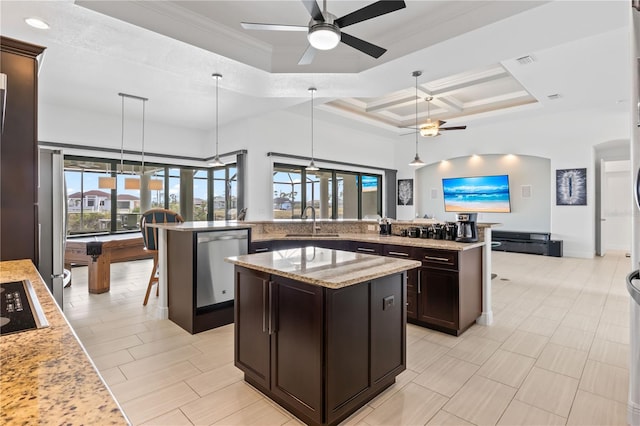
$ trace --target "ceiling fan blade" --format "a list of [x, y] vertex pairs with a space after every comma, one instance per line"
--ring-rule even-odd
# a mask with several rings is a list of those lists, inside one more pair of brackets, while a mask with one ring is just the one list
[[300, 59], [298, 63], [298, 65], [306, 65], [311, 64], [314, 58], [317, 51], [314, 47], [309, 44], [307, 48], [304, 53]]
[[341, 31], [341, 41], [346, 44], [366, 54], [375, 58], [379, 58], [383, 54], [386, 52], [386, 49], [380, 47], [345, 33]]
[[241, 22], [241, 26], [245, 29], [250, 30], [264, 30], [287, 31], [308, 31], [308, 27], [306, 26], [287, 25], [275, 24], [257, 23]]
[[301, 0], [305, 7], [308, 11], [311, 16], [315, 21], [324, 22], [324, 17], [316, 1], [317, 0]]
[[382, 0], [362, 8], [337, 19], [333, 22], [341, 28], [386, 14], [406, 7], [405, 1], [400, 0]]
[[460, 126], [444, 127], [439, 127], [439, 129], [440, 131], [445, 130], [463, 130], [467, 128], [467, 127], [465, 124], [464, 126]]

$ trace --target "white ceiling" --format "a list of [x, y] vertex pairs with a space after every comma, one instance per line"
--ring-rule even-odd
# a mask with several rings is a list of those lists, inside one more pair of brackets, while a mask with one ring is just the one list
[[[407, 8], [348, 27], [348, 33], [389, 49], [380, 59], [374, 60], [344, 44], [329, 52], [320, 52], [311, 66], [296, 65], [307, 44], [305, 34], [242, 30], [240, 21], [306, 25], [310, 17], [299, 0], [273, 1], [11, 1], [0, 2], [0, 31], [4, 35], [47, 47], [40, 74], [40, 102], [116, 115], [120, 115], [119, 91], [149, 98], [147, 120], [206, 130], [214, 128], [215, 80], [210, 77], [215, 71], [224, 75], [220, 83], [220, 124], [225, 124], [283, 108], [308, 115], [309, 87], [317, 86], [318, 119], [344, 123], [381, 134], [396, 135], [407, 131], [396, 127], [413, 124], [411, 96], [415, 101], [413, 70], [421, 70], [420, 95], [436, 93], [430, 116], [447, 120], [447, 125], [475, 125], [532, 114], [549, 114], [581, 108], [629, 110], [629, 82], [621, 78], [620, 70], [629, 68], [628, 0], [531, 2], [517, 1], [407, 1]], [[338, 16], [360, 9], [371, 1], [329, 0], [327, 9]], [[506, 80], [490, 79], [451, 90], [462, 75], [469, 81], [499, 68]], [[51, 24], [50, 30], [38, 30], [27, 26], [22, 19], [36, 15]], [[500, 98], [509, 109], [480, 107]], [[529, 54], [535, 62], [521, 66], [516, 59]], [[520, 96], [528, 101], [512, 105], [504, 100]], [[561, 98], [551, 101], [547, 96], [558, 93]]]

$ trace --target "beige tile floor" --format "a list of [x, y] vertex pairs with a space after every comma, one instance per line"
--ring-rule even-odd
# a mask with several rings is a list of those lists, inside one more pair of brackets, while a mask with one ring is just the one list
[[[631, 268], [629, 259], [622, 253], [612, 253], [602, 258], [588, 259], [560, 258], [493, 252], [493, 309], [496, 323], [489, 327], [475, 325], [458, 338], [412, 325], [408, 326], [407, 370], [398, 377], [396, 383], [344, 422], [349, 425], [562, 425], [625, 425], [628, 384], [629, 322], [629, 301], [624, 278]], [[133, 424], [166, 425], [216, 424], [223, 425], [300, 425], [298, 420], [243, 382], [241, 372], [233, 366], [233, 324], [192, 336], [168, 320], [154, 320], [157, 298], [153, 297], [145, 308], [142, 303], [151, 264], [148, 260], [112, 265], [110, 292], [99, 295], [87, 294], [87, 267], [73, 268], [73, 285], [65, 290], [65, 313], [109, 387]]]

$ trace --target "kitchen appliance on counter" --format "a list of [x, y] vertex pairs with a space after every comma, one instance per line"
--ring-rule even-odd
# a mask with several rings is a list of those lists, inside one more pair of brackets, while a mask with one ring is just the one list
[[446, 222], [444, 226], [444, 239], [447, 240], [455, 241], [457, 234], [458, 227], [456, 223], [454, 222]]
[[11, 282], [0, 283], [0, 335], [4, 335], [39, 328], [48, 327], [48, 324], [31, 283], [27, 280]]
[[419, 238], [421, 235], [421, 228], [417, 227], [409, 227], [407, 230], [407, 236], [411, 238]]
[[456, 219], [457, 231], [455, 241], [462, 242], [477, 242], [478, 240], [477, 217], [477, 213], [456, 213]]
[[379, 234], [382, 236], [388, 236], [392, 235], [392, 226], [388, 219], [385, 218], [380, 221], [379, 226]]
[[630, 320], [630, 349], [629, 382], [628, 413], [628, 417], [627, 421], [629, 425], [640, 425], [640, 270], [636, 270], [628, 275], [626, 281], [628, 291], [631, 297]]

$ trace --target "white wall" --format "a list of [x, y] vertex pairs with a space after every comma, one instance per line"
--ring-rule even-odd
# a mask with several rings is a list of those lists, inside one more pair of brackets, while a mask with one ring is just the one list
[[[272, 152], [311, 157], [310, 118], [296, 113], [281, 111], [227, 126], [220, 131], [220, 152], [227, 152], [239, 149], [248, 149], [247, 174], [247, 220], [263, 220], [272, 218], [273, 193], [271, 176], [274, 162], [308, 165], [308, 161], [277, 157], [267, 157], [267, 152]], [[354, 170], [382, 174], [381, 169], [395, 167], [393, 141], [367, 133], [315, 119], [314, 124], [314, 157], [324, 159], [370, 166], [372, 168], [357, 168], [316, 161], [316, 165], [333, 169]]]
[[[629, 140], [629, 114], [614, 113], [604, 108], [599, 110], [572, 111], [567, 113], [515, 119], [500, 116], [495, 125], [474, 126], [470, 124], [467, 130], [450, 132], [435, 138], [421, 139], [419, 150], [422, 159], [428, 163], [435, 163], [441, 160], [474, 155], [501, 154], [529, 155], [550, 159], [549, 180], [551, 198], [550, 215], [550, 231], [555, 239], [564, 240], [564, 255], [574, 257], [593, 257], [595, 248], [594, 223], [595, 188], [593, 147], [603, 142], [620, 139]], [[587, 167], [587, 187], [588, 197], [586, 206], [555, 206], [555, 170], [559, 169]], [[415, 145], [406, 143], [397, 145], [396, 164], [399, 179], [416, 177], [418, 173], [406, 165], [415, 154]], [[415, 208], [398, 208], [398, 219], [412, 219], [415, 214]], [[421, 205], [424, 193], [416, 192], [416, 207]]]
[[[469, 125], [467, 130], [450, 132], [436, 138], [421, 139], [419, 150], [422, 159], [429, 163], [471, 155], [504, 154], [528, 155], [550, 159], [549, 191], [554, 198], [553, 177], [556, 169], [587, 167], [588, 206], [556, 206], [552, 199], [550, 210], [550, 231], [555, 239], [563, 239], [565, 256], [592, 257], [594, 253], [594, 190], [594, 146], [603, 142], [630, 138], [630, 120], [628, 114], [614, 114], [606, 109], [576, 111], [548, 116], [510, 119], [506, 116], [496, 120], [496, 125]], [[271, 151], [304, 156], [310, 156], [310, 118], [300, 113], [281, 111], [222, 127], [220, 131], [220, 153], [242, 149], [248, 149], [247, 176], [248, 220], [271, 219], [272, 199], [271, 176], [273, 162], [297, 163], [290, 159], [267, 157], [266, 153]], [[380, 173], [379, 168], [398, 169], [398, 179], [415, 178], [416, 171], [407, 166], [416, 152], [412, 138], [399, 137], [395, 140], [315, 119], [315, 157], [367, 165], [375, 169], [358, 169], [367, 172]], [[120, 149], [120, 117], [107, 117], [57, 106], [42, 104], [39, 110], [39, 139], [44, 141]], [[165, 126], [161, 123], [147, 123], [145, 150], [154, 152], [203, 158], [214, 154], [213, 136], [202, 131]], [[398, 207], [397, 219], [412, 219], [423, 202], [423, 195], [417, 191], [413, 206]], [[138, 142], [127, 140], [125, 149], [138, 149]], [[341, 168], [333, 163], [324, 167]], [[383, 194], [394, 198], [396, 194]]]
[[[63, 106], [40, 103], [38, 114], [38, 137], [40, 141], [78, 145], [81, 149], [86, 146], [97, 148], [110, 148], [120, 150], [122, 142], [122, 129], [121, 116], [102, 115], [89, 111], [69, 108]], [[201, 157], [212, 152], [210, 135], [205, 131], [169, 126], [163, 123], [146, 121], [145, 126], [145, 152], [150, 152], [174, 155]], [[141, 133], [142, 125], [139, 111], [134, 111], [135, 106], [125, 108], [124, 149], [141, 151]], [[99, 154], [105, 158], [120, 158], [120, 154]], [[125, 156], [125, 158], [140, 160], [139, 156], [135, 158]], [[145, 156], [145, 161], [153, 158]], [[96, 156], [95, 152], [86, 154]]]
[[[415, 184], [418, 203], [418, 213], [421, 217], [426, 213], [444, 221], [455, 221], [455, 213], [445, 212], [443, 199], [442, 178], [507, 174], [509, 178], [511, 213], [480, 213], [477, 219], [481, 222], [502, 223], [500, 230], [523, 231], [550, 232], [550, 215], [551, 197], [549, 180], [550, 176], [550, 159], [521, 155], [484, 155], [479, 156], [457, 158], [425, 166], [417, 171]], [[522, 186], [529, 186], [531, 197], [525, 199], [522, 195]]]

